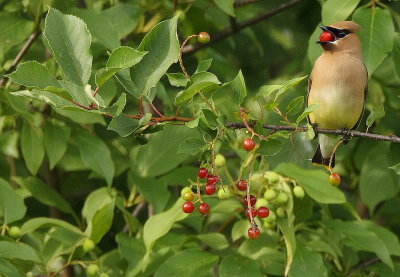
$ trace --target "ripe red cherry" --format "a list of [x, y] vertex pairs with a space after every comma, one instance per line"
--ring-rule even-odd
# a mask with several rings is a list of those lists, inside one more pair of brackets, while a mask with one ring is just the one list
[[258, 212], [258, 216], [261, 218], [265, 218], [269, 216], [269, 209], [267, 207], [263, 206], [261, 206], [260, 208], [259, 206]]
[[[250, 205], [253, 206], [255, 205], [256, 201], [256, 197], [252, 195], [249, 195], [250, 199]], [[248, 206], [247, 195], [243, 197], [243, 202], [245, 206]]]
[[244, 150], [249, 151], [253, 150], [255, 146], [255, 143], [253, 139], [249, 138], [248, 138], [243, 141], [243, 145], [242, 145], [244, 149]]
[[323, 34], [322, 32], [319, 38], [321, 42], [331, 41], [335, 40], [334, 39], [333, 35], [329, 32], [328, 31], [324, 31]]
[[188, 201], [186, 202], [185, 202], [182, 208], [182, 210], [186, 213], [192, 213], [194, 211], [194, 207], [192, 203], [193, 202]]
[[330, 174], [329, 178], [329, 182], [330, 184], [335, 186], [339, 186], [339, 185], [341, 181], [340, 175], [337, 173], [333, 173], [331, 174]]
[[207, 185], [215, 185], [213, 184], [217, 183], [218, 179], [218, 177], [214, 175], [210, 175], [210, 173], [207, 177]]
[[250, 239], [254, 239], [258, 238], [260, 234], [260, 230], [256, 227], [250, 227], [248, 230], [248, 235]]
[[198, 208], [198, 211], [202, 214], [207, 214], [209, 210], [209, 208], [208, 204], [204, 203], [201, 203]]
[[202, 167], [203, 168], [199, 168], [198, 173], [198, 177], [201, 178], [206, 178], [208, 174], [208, 170], [206, 168]]
[[[254, 208], [252, 208], [251, 211], [252, 216], [254, 219], [257, 215], [257, 210]], [[248, 209], [246, 211], [246, 215], [249, 219], [250, 217], [250, 213]]]
[[216, 190], [215, 185], [206, 185], [204, 191], [206, 195], [210, 195], [214, 194]]
[[244, 180], [240, 180], [237, 185], [237, 188], [241, 191], [245, 191], [247, 188], [247, 182]]

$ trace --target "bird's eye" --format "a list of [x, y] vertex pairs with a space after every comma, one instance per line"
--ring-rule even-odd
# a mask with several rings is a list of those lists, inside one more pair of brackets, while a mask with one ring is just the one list
[[350, 33], [348, 30], [341, 30], [337, 35], [339, 38], [343, 38], [344, 37]]

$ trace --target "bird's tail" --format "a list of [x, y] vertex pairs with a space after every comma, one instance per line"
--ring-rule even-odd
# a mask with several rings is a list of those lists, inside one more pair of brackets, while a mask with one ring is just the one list
[[[317, 149], [312, 159], [312, 163], [318, 165], [320, 165], [329, 166], [330, 158], [324, 158], [322, 155], [321, 149], [319, 144], [318, 143]], [[335, 165], [335, 154], [333, 154], [332, 163], [331, 162], [331, 167], [334, 167]]]

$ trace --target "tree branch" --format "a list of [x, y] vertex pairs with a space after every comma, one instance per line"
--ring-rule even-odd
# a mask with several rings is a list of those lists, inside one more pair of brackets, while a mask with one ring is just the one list
[[377, 262], [381, 260], [380, 259], [376, 257], [373, 258], [369, 260], [364, 261], [360, 263], [351, 270], [349, 272], [347, 275], [350, 276], [363, 269], [364, 268]]
[[265, 12], [257, 16], [246, 21], [242, 22], [236, 24], [236, 28], [228, 27], [222, 30], [215, 34], [211, 35], [211, 41], [207, 44], [201, 44], [199, 43], [194, 45], [190, 45], [186, 46], [183, 50], [183, 54], [191, 54], [201, 49], [206, 46], [219, 41], [227, 37], [236, 33], [245, 28], [255, 24], [261, 21], [271, 17], [295, 5], [304, 0], [292, 0], [277, 7], [271, 10]]
[[[24, 45], [15, 58], [10, 68], [6, 71], [5, 75], [10, 73], [14, 71], [19, 63], [27, 52], [33, 43], [39, 36], [41, 33], [41, 31], [39, 30], [35, 30], [37, 31], [33, 32], [25, 43]], [[0, 88], [4, 85], [8, 78], [4, 76], [2, 77], [4, 78], [0, 79]]]
[[236, 7], [244, 6], [254, 3], [261, 1], [259, 0], [239, 0], [235, 2], [234, 5]]
[[[336, 130], [328, 129], [315, 128], [314, 130], [318, 133], [326, 134], [330, 134], [342, 136], [360, 137], [383, 141], [388, 141], [398, 143], [400, 143], [400, 137], [393, 135], [388, 135], [388, 136], [376, 134], [360, 132], [361, 131], [334, 129]], [[305, 132], [309, 129], [306, 127], [298, 127], [281, 125], [262, 124], [263, 128], [278, 131], [283, 131], [281, 130], [290, 131], [296, 131]], [[225, 122], [228, 128], [246, 128], [246, 126], [242, 123]], [[250, 126], [254, 126], [254, 124], [249, 124]]]

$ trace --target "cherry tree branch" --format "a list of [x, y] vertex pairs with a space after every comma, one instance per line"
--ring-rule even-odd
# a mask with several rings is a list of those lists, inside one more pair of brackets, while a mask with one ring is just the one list
[[[242, 22], [238, 22], [233, 29], [232, 26], [226, 28], [216, 33], [211, 35], [211, 41], [207, 44], [199, 44], [201, 43], [186, 46], [183, 50], [183, 54], [191, 54], [201, 49], [206, 46], [224, 39], [229, 36], [234, 34], [240, 31], [245, 28], [255, 24], [261, 21], [269, 18], [285, 10], [290, 8], [304, 0], [293, 0], [280, 5], [280, 6], [260, 14], [246, 21]], [[254, 2], [256, 1], [251, 1]]]
[[[400, 143], [400, 137], [393, 135], [388, 135], [388, 136], [377, 134], [368, 133], [352, 130], [346, 130], [336, 129], [334, 130], [330, 129], [326, 129], [317, 128], [313, 129], [318, 133], [336, 135], [340, 136], [344, 136], [359, 137], [382, 141], [388, 141], [396, 143]], [[277, 131], [290, 131], [307, 132], [307, 127], [299, 127], [283, 125], [279, 125], [263, 124], [263, 128], [272, 130]], [[243, 123], [226, 122], [226, 127], [231, 128], [247, 128]], [[249, 124], [250, 126], [254, 126], [254, 124]]]

